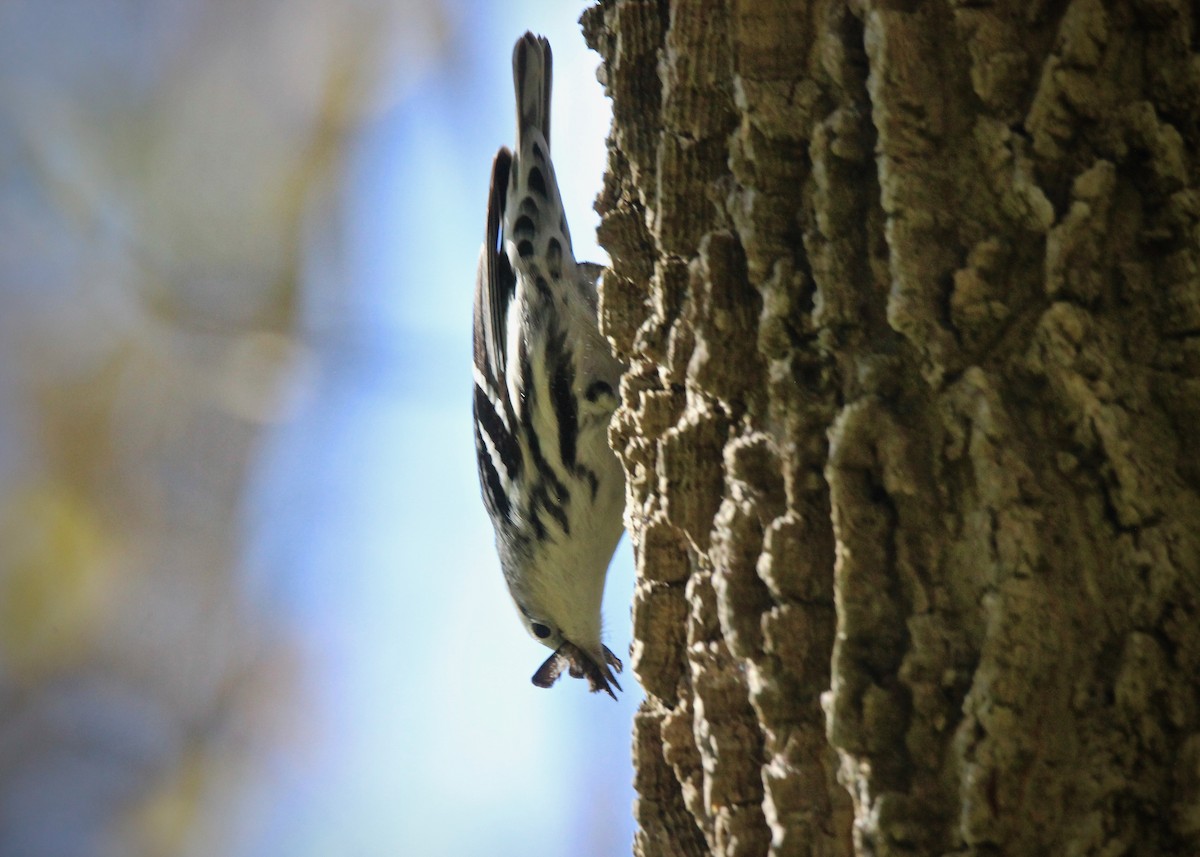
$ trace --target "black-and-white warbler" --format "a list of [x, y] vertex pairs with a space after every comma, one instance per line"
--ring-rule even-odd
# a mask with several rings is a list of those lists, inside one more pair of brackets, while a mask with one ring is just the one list
[[484, 502], [493, 523], [503, 575], [526, 629], [554, 652], [533, 675], [533, 684], [549, 688], [565, 668], [575, 677], [587, 677], [591, 691], [620, 689], [610, 666], [620, 672], [622, 663], [601, 641], [601, 602], [608, 565], [621, 535], [624, 500], [624, 472], [607, 442], [609, 420], [618, 402], [617, 391], [622, 368], [597, 330], [597, 287], [601, 266], [575, 261], [550, 152], [551, 51], [547, 39], [527, 33], [514, 45], [513, 66], [517, 105], [516, 152], [501, 147], [493, 163], [485, 238], [478, 269], [474, 311], [474, 419], [478, 469]]

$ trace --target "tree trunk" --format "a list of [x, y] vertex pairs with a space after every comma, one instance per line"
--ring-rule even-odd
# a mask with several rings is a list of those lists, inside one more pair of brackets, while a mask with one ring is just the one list
[[635, 723], [638, 855], [1200, 854], [1200, 172], [1200, 13], [1186, 0], [1010, 2], [606, 0], [583, 17], [615, 110], [600, 235], [614, 262], [602, 286], [603, 327], [630, 367], [610, 436], [628, 471], [628, 523], [637, 555], [633, 665], [648, 695]]

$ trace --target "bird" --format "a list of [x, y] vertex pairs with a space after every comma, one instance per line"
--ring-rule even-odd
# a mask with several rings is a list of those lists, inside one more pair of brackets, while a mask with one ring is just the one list
[[608, 425], [619, 402], [619, 380], [624, 369], [598, 328], [598, 288], [603, 266], [576, 261], [550, 150], [551, 49], [547, 39], [527, 32], [513, 46], [513, 70], [517, 123], [515, 149], [500, 148], [493, 161], [488, 198], [485, 239], [480, 253], [474, 303], [474, 421], [476, 454], [482, 497], [495, 531], [496, 548], [506, 585], [527, 632], [553, 652], [531, 677], [534, 685], [550, 688], [565, 670], [615, 699], [622, 662], [602, 641], [601, 602], [609, 564], [624, 529], [625, 474], [608, 441]]

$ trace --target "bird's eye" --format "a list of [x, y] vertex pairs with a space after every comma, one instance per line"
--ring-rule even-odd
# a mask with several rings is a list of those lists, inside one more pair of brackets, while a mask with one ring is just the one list
[[540, 639], [545, 639], [551, 635], [551, 629], [546, 625], [539, 623], [532, 623], [531, 628], [534, 634]]

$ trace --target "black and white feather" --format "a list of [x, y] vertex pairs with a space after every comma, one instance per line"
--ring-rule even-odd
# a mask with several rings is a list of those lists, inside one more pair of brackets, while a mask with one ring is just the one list
[[601, 266], [575, 261], [550, 152], [551, 51], [546, 39], [527, 33], [514, 46], [513, 67], [517, 107], [516, 150], [500, 149], [493, 163], [485, 239], [479, 263], [474, 308], [474, 407], [476, 448], [482, 495], [495, 529], [498, 554], [507, 585], [527, 630], [554, 652], [532, 677], [535, 685], [550, 687], [565, 668], [573, 677], [586, 677], [592, 691], [620, 689], [611, 668], [621, 671], [621, 662], [602, 642], [600, 608], [608, 565], [623, 528], [624, 474], [607, 441], [607, 426], [618, 401], [616, 393], [622, 368], [597, 330], [597, 287]]

